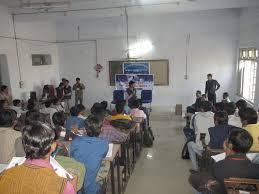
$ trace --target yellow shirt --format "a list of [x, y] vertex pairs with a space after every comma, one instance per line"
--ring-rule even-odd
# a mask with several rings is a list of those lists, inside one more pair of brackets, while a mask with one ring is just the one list
[[123, 114], [118, 114], [111, 116], [111, 120], [118, 120], [123, 119], [128, 120], [132, 120], [132, 119], [129, 115]]
[[250, 133], [253, 138], [253, 144], [250, 150], [251, 151], [259, 151], [259, 139], [258, 141], [259, 135], [259, 124], [250, 124], [245, 127], [243, 128], [246, 130]]

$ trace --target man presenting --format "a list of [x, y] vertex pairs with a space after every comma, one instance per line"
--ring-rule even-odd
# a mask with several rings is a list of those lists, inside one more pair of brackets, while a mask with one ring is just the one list
[[205, 93], [208, 98], [208, 99], [213, 105], [216, 104], [216, 92], [220, 87], [220, 85], [217, 80], [212, 79], [212, 74], [208, 74], [207, 77], [208, 81], [206, 81], [206, 84]]
[[83, 91], [85, 88], [84, 84], [80, 82], [80, 78], [76, 78], [76, 82], [73, 87], [73, 89], [75, 92], [75, 107], [78, 103], [78, 100], [81, 105], [83, 102]]

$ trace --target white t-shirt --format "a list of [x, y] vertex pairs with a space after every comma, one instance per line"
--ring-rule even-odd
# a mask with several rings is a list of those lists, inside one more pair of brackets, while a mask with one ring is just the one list
[[241, 122], [240, 117], [238, 117], [234, 115], [229, 115], [229, 119], [228, 124], [233, 126], [241, 128], [242, 127], [242, 123]]

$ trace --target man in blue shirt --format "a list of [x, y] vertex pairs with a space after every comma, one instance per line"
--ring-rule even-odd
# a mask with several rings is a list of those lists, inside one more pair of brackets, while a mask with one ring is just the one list
[[228, 114], [224, 111], [219, 111], [214, 114], [214, 119], [215, 127], [208, 128], [210, 137], [209, 147], [212, 149], [223, 149], [223, 144], [224, 142], [228, 137], [233, 127], [234, 126], [228, 125]]
[[96, 116], [90, 115], [87, 119], [86, 123], [86, 128], [87, 136], [81, 136], [75, 137], [72, 141], [70, 151], [71, 156], [78, 161], [84, 164], [87, 170], [84, 182], [84, 186], [83, 191], [86, 194], [96, 194], [100, 192], [101, 187], [96, 181], [96, 177], [101, 166], [102, 161], [106, 156], [108, 149], [109, 145], [107, 140], [102, 139], [98, 137], [101, 131], [101, 122]]

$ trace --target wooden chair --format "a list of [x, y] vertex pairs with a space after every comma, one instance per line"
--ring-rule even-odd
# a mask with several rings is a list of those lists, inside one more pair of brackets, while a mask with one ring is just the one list
[[224, 180], [225, 186], [227, 190], [228, 194], [259, 194], [259, 180], [254, 179], [236, 178], [229, 178]]

